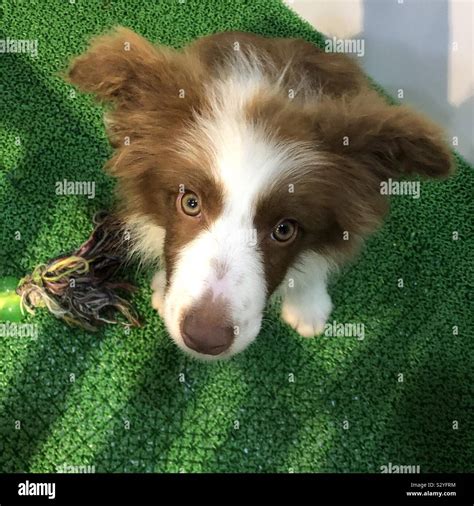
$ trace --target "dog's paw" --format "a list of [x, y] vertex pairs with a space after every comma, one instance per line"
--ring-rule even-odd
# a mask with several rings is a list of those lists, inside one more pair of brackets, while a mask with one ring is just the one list
[[164, 304], [166, 281], [166, 272], [163, 270], [157, 272], [153, 278], [151, 283], [151, 287], [153, 291], [151, 303], [152, 307], [158, 312], [161, 317], [163, 317], [164, 309]]
[[292, 300], [286, 300], [283, 302], [281, 315], [282, 319], [299, 333], [302, 337], [313, 337], [322, 334], [326, 323], [332, 309], [332, 303], [329, 295], [325, 294], [322, 296], [318, 297], [317, 301], [313, 301], [302, 303], [298, 303]]

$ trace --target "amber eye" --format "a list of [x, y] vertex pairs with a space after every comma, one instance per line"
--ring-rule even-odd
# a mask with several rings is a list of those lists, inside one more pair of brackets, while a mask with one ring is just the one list
[[279, 242], [287, 242], [291, 240], [295, 237], [298, 230], [298, 226], [296, 222], [292, 220], [286, 219], [279, 222], [275, 227], [272, 232], [272, 238]]
[[201, 207], [199, 199], [195, 193], [188, 191], [181, 196], [180, 201], [180, 205], [183, 212], [187, 215], [195, 217], [199, 215], [201, 211]]

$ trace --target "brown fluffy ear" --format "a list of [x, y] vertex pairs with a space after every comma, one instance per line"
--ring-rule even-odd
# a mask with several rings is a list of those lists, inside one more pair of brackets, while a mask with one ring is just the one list
[[118, 27], [111, 32], [93, 39], [87, 52], [73, 60], [67, 73], [67, 80], [78, 87], [82, 91], [95, 94], [99, 100], [125, 104], [131, 104], [140, 100], [144, 92], [155, 89], [159, 91], [163, 82], [169, 83], [175, 69], [178, 52], [162, 46], [155, 46], [139, 35], [124, 27]]
[[417, 174], [429, 177], [447, 177], [454, 169], [453, 157], [448, 145], [444, 140], [443, 131], [432, 122], [405, 106], [389, 106], [374, 92], [369, 92], [337, 100], [323, 99], [318, 105], [314, 116], [316, 135], [316, 140], [331, 152], [361, 164], [380, 179], [393, 178]]
[[374, 92], [369, 91], [350, 97], [346, 96], [339, 99], [322, 97], [311, 113], [312, 132], [321, 160], [311, 176], [315, 183], [306, 185], [309, 192], [312, 187], [317, 192], [319, 205], [323, 206], [325, 215], [325, 229], [314, 234], [316, 247], [325, 247], [333, 256], [350, 254], [360, 243], [361, 239], [378, 229], [388, 208], [389, 202], [386, 195], [381, 193], [381, 182], [390, 178], [394, 179], [417, 174], [427, 177], [447, 177], [453, 170], [453, 158], [448, 145], [443, 139], [443, 131], [430, 121], [405, 106], [389, 106]]

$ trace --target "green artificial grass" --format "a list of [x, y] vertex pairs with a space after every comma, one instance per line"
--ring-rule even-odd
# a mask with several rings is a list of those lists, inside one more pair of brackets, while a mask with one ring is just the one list
[[[472, 245], [472, 169], [459, 157], [457, 175], [446, 182], [422, 182], [420, 199], [394, 196], [391, 214], [382, 230], [370, 239], [360, 257], [329, 287], [336, 307], [329, 321], [365, 323], [365, 339], [338, 337], [301, 338], [279, 320], [277, 307], [270, 307], [260, 336], [248, 350], [225, 363], [199, 363], [183, 355], [170, 340], [158, 315], [150, 307], [149, 273], [135, 275], [140, 290], [133, 300], [147, 324], [128, 333], [113, 325], [96, 334], [71, 329], [41, 310], [27, 321], [38, 323], [38, 338], [0, 338], [0, 471], [56, 472], [60, 466], [94, 466], [96, 472], [245, 472], [380, 472], [382, 465], [419, 465], [422, 472], [474, 471], [474, 396], [472, 308], [467, 290], [473, 278]], [[0, 54], [0, 209], [2, 225], [0, 244], [0, 274], [21, 277], [41, 262], [78, 246], [91, 233], [93, 212], [112, 206], [114, 182], [100, 169], [110, 154], [102, 122], [102, 110], [91, 97], [76, 93], [58, 75], [71, 57], [83, 51], [90, 37], [121, 23], [152, 40], [178, 47], [202, 35], [225, 30], [242, 30], [270, 36], [298, 36], [320, 45], [322, 37], [278, 1], [202, 0], [125, 1], [7, 0], [0, 5], [0, 38], [38, 39], [38, 57], [21, 54]], [[55, 195], [55, 182], [62, 181], [96, 181], [96, 198]]]

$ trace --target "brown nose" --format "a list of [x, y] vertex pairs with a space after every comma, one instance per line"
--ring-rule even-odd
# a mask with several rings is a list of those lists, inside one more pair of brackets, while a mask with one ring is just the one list
[[207, 318], [206, 315], [199, 312], [193, 311], [185, 316], [182, 322], [181, 329], [184, 342], [188, 347], [200, 353], [210, 355], [217, 355], [223, 352], [229, 348], [234, 338], [234, 331], [233, 327], [220, 324], [217, 323], [214, 318]]

